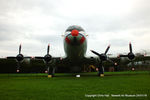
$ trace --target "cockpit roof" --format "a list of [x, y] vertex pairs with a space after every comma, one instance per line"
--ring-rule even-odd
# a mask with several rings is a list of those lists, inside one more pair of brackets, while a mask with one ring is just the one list
[[71, 31], [75, 29], [79, 31], [83, 31], [85, 30], [81, 27], [77, 25], [71, 25], [73, 26], [69, 26], [66, 31], [67, 33], [67, 31]]

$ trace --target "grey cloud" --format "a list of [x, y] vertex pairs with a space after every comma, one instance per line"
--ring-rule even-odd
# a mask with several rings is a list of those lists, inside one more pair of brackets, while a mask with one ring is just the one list
[[[18, 39], [21, 38], [28, 40], [34, 40], [44, 44], [51, 43], [57, 45], [57, 46], [62, 45], [62, 40], [63, 40], [61, 36], [69, 25], [75, 24], [79, 25], [84, 28], [87, 33], [91, 35], [91, 36], [90, 40], [95, 39], [96, 34], [105, 34], [106, 32], [110, 32], [115, 35], [120, 34], [125, 34], [121, 32], [129, 32], [133, 35], [134, 39], [131, 40], [133, 40], [140, 36], [144, 34], [149, 34], [150, 24], [150, 19], [149, 21], [150, 15], [150, 11], [149, 0], [143, 1], [145, 0], [141, 0], [141, 2], [132, 9], [131, 13], [127, 13], [123, 15], [125, 16], [120, 15], [116, 16], [102, 15], [98, 12], [92, 15], [90, 11], [88, 14], [85, 14], [84, 11], [77, 16], [75, 15], [70, 15], [69, 11], [68, 14], [62, 12], [66, 12], [61, 5], [64, 1], [56, 0], [52, 1], [52, 0], [47, 1], [39, 0], [1, 0], [0, 3], [0, 41], [4, 44], [9, 43]], [[52, 30], [59, 34], [48, 34], [50, 35], [44, 34], [39, 35], [37, 34], [31, 34], [37, 31], [41, 30], [36, 27], [36, 29], [34, 26], [30, 25], [29, 26], [30, 22], [26, 22], [18, 24], [14, 19], [18, 19], [17, 18], [19, 15], [22, 21], [23, 20], [29, 15], [23, 16], [21, 15], [25, 13], [23, 12], [38, 13], [35, 17], [39, 15], [50, 16], [50, 19], [52, 16], [53, 25], [49, 27], [51, 31]], [[122, 47], [128, 45], [128, 39], [124, 39], [122, 37], [108, 40], [111, 44], [116, 46], [117, 47]], [[92, 48], [99, 48], [94, 44], [89, 43], [92, 45]], [[101, 43], [102, 46], [107, 43]], [[44, 22], [45, 23], [49, 22], [50, 24], [49, 20]], [[26, 33], [30, 34], [28, 35], [30, 36], [26, 36]], [[107, 12], [105, 13], [109, 13], [111, 12]], [[145, 43], [144, 40], [143, 43]], [[145, 42], [148, 43], [148, 41]]]
[[29, 27], [28, 29], [27, 27], [23, 25], [21, 26], [13, 24], [10, 24], [0, 23], [0, 41], [10, 41], [15, 40], [19, 38], [23, 37], [26, 32], [30, 32], [31, 31]]
[[114, 45], [116, 47], [123, 47], [127, 45], [128, 45], [129, 41], [125, 39], [112, 39], [108, 41], [112, 44], [110, 45]]
[[16, 29], [17, 28], [10, 25], [5, 25], [1, 23], [0, 24], [0, 41], [5, 41], [12, 40], [16, 39], [19, 35]]
[[48, 43], [52, 44], [50, 43], [54, 44], [58, 44], [62, 43], [62, 37], [59, 35], [33, 35], [28, 39], [34, 39], [40, 42], [48, 44]]

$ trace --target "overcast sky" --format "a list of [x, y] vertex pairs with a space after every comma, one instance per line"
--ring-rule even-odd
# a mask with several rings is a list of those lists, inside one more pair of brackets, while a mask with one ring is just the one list
[[52, 56], [63, 56], [65, 55], [63, 47], [63, 39], [61, 36], [70, 25], [78, 25], [82, 27], [86, 32], [89, 36], [88, 37], [88, 46], [87, 55], [94, 55], [89, 51], [92, 49], [97, 51], [100, 53], [104, 52], [107, 46], [111, 43], [111, 47], [109, 53], [115, 54], [128, 52], [128, 46], [129, 42], [132, 42], [134, 52], [140, 52], [144, 50], [150, 51], [150, 0], [0, 0], [0, 57], [16, 55], [18, 54], [18, 47], [21, 42], [22, 46], [22, 52], [24, 55], [37, 56], [42, 55], [40, 56], [45, 56], [48, 43], [52, 46], [50, 52]]

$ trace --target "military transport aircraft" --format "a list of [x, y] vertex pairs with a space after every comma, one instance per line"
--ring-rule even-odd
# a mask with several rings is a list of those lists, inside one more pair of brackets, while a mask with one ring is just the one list
[[[66, 54], [64, 58], [58, 57], [52, 57], [49, 53], [50, 44], [49, 46], [48, 44], [47, 53], [44, 57], [33, 57], [36, 59], [43, 59], [45, 63], [48, 74], [48, 77], [50, 77], [54, 76], [55, 70], [55, 69], [59, 63], [60, 64], [63, 66], [69, 67], [70, 72], [75, 73], [81, 72], [83, 68], [90, 66], [88, 65], [93, 65], [97, 67], [98, 71], [98, 75], [100, 76], [104, 76], [104, 69], [102, 65], [103, 65], [103, 61], [108, 61], [113, 62], [107, 57], [107, 53], [110, 47], [110, 45], [107, 47], [104, 53], [101, 53], [101, 54], [93, 50], [90, 51], [99, 57], [86, 57], [87, 45], [87, 36], [83, 28], [79, 26], [75, 25], [72, 26], [69, 26], [65, 32], [64, 39], [64, 48], [65, 54]], [[17, 72], [19, 72], [20, 63], [22, 62], [24, 58], [32, 58], [30, 57], [24, 57], [21, 53], [21, 44], [19, 47], [19, 54], [15, 57], [7, 57], [8, 59], [11, 58], [15, 58], [18, 63], [17, 68]], [[134, 55], [132, 51], [132, 47], [131, 43], [129, 44], [130, 52], [126, 55], [121, 55], [118, 57], [127, 57], [131, 60], [133, 60], [135, 56]], [[117, 57], [116, 58], [117, 60]]]

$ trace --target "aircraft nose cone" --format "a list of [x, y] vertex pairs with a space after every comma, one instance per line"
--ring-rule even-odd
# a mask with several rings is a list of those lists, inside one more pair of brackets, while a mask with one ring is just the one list
[[78, 30], [72, 30], [71, 35], [74, 36], [78, 36], [79, 32]]

